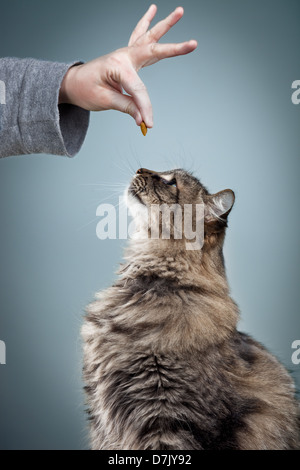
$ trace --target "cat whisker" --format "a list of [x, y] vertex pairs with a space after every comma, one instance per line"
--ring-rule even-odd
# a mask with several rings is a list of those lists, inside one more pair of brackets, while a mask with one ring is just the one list
[[[102, 198], [100, 201], [99, 199], [98, 205], [110, 199], [114, 199], [119, 196], [118, 195], [118, 194], [111, 195], [111, 194], [107, 196], [108, 197]], [[120, 198], [122, 195], [123, 194], [119, 194]]]
[[[112, 201], [116, 198], [112, 196], [113, 197], [109, 197], [99, 200], [100, 199], [95, 199], [86, 205], [86, 208], [90, 208], [93, 207], [94, 209], [98, 207], [100, 205], [106, 201], [108, 201], [110, 199]], [[111, 205], [114, 206], [113, 202], [111, 202]]]
[[123, 174], [124, 172], [129, 175], [128, 176], [132, 177], [132, 173], [134, 173], [134, 172], [128, 163], [128, 160], [127, 163], [128, 166], [126, 166], [124, 165], [125, 163], [123, 157], [122, 157], [121, 161], [123, 165], [123, 166], [123, 167], [119, 165], [119, 164], [114, 161], [113, 160], [113, 165], [121, 170]]
[[99, 220], [99, 219], [100, 218], [96, 217], [94, 218], [85, 224], [78, 228], [77, 227], [77, 231], [80, 231], [88, 226], [93, 223]]
[[[114, 195], [123, 194], [121, 193], [125, 190], [124, 189], [125, 188], [116, 188], [116, 189], [111, 188], [109, 192], [109, 193]], [[107, 194], [108, 192], [106, 188], [95, 188], [94, 191], [95, 192], [105, 191]], [[124, 190], [122, 191], [122, 189], [123, 189]]]
[[[143, 165], [141, 163], [140, 158], [139, 160], [138, 155], [136, 151], [136, 148], [133, 148], [132, 143], [131, 146], [131, 153], [136, 163], [137, 167], [137, 169], [142, 167]], [[136, 169], [135, 171], [132, 172], [135, 173]]]
[[114, 206], [115, 208], [122, 207], [122, 206], [126, 207], [126, 203], [125, 203], [124, 199], [120, 199], [119, 203], [118, 203], [115, 205]]
[[112, 187], [120, 187], [124, 185], [124, 183], [88, 183], [86, 184], [80, 184], [80, 186], [101, 186], [109, 188]]

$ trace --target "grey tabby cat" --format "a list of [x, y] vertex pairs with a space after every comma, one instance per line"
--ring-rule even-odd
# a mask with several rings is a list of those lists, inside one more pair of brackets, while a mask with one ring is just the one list
[[[222, 250], [228, 215], [234, 203], [234, 193], [228, 189], [213, 195], [192, 175], [181, 169], [160, 173], [140, 168], [128, 188], [128, 204], [137, 219], [138, 236], [131, 241], [118, 280], [112, 287], [97, 295], [97, 300], [89, 306], [82, 331], [84, 343], [84, 375], [89, 413], [92, 449], [154, 450], [293, 449], [299, 448], [299, 406], [295, 398], [294, 384], [284, 367], [260, 344], [245, 334], [237, 332], [238, 308], [230, 296], [225, 271]], [[201, 250], [186, 250], [186, 239], [147, 239], [139, 234], [148, 229], [146, 222], [148, 210], [151, 204], [204, 204], [204, 242]]]

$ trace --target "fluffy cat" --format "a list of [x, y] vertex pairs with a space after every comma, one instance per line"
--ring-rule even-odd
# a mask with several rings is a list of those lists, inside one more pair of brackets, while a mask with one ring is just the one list
[[[228, 189], [213, 195], [191, 174], [181, 169], [159, 173], [141, 168], [134, 177], [128, 190], [128, 203], [137, 223], [137, 236], [130, 242], [119, 278], [113, 286], [97, 295], [97, 300], [88, 307], [82, 334], [84, 342], [84, 376], [90, 422], [91, 445], [93, 449], [153, 450], [294, 449], [299, 448], [299, 406], [295, 398], [294, 384], [284, 367], [260, 344], [247, 335], [237, 331], [238, 308], [230, 296], [225, 271], [222, 249], [228, 217], [234, 202], [234, 193]], [[176, 204], [183, 208], [185, 204], [204, 206], [204, 237], [201, 249], [187, 249], [185, 232], [180, 240], [174, 236], [174, 216], [171, 224], [170, 239], [154, 239], [146, 237], [149, 231], [148, 218], [151, 204]]]

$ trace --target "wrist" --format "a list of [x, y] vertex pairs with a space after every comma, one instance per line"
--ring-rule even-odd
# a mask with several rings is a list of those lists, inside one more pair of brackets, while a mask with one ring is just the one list
[[67, 103], [68, 104], [76, 104], [74, 101], [74, 94], [73, 90], [75, 85], [75, 79], [76, 71], [77, 67], [81, 64], [75, 64], [69, 68], [62, 81], [61, 84], [59, 92], [58, 103], [59, 104]]

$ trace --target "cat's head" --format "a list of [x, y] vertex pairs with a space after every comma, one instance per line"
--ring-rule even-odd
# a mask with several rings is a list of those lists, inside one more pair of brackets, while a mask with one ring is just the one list
[[137, 228], [137, 238], [145, 237], [147, 238], [166, 239], [180, 243], [180, 239], [184, 241], [188, 249], [200, 249], [206, 243], [213, 243], [223, 238], [225, 229], [227, 225], [227, 219], [235, 200], [234, 191], [227, 189], [211, 195], [196, 177], [181, 168], [163, 172], [157, 172], [141, 168], [136, 173], [132, 180], [127, 192], [127, 200], [128, 206]]

